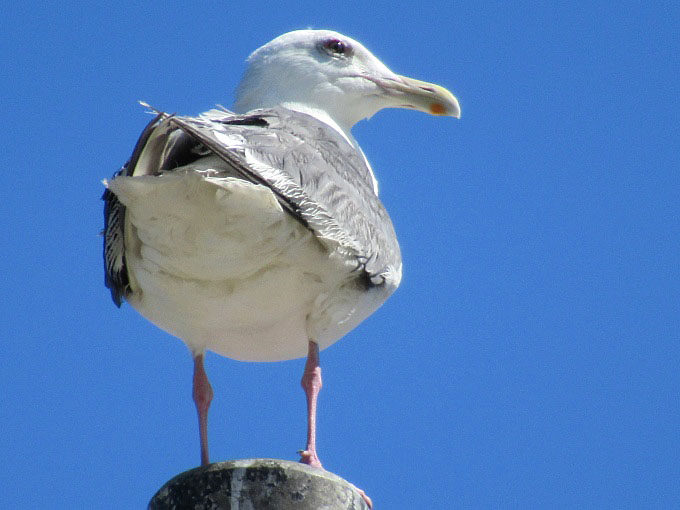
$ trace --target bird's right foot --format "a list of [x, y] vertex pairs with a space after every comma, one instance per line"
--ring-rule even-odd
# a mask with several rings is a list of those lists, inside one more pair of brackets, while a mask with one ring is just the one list
[[301, 457], [299, 462], [303, 463], [315, 468], [324, 469], [315, 451], [306, 450], [302, 450], [298, 452]]

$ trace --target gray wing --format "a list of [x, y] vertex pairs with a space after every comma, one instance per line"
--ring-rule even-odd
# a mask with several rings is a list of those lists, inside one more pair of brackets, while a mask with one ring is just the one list
[[368, 285], [381, 285], [390, 274], [400, 270], [401, 262], [399, 247], [392, 223], [384, 207], [373, 190], [373, 176], [361, 152], [351, 145], [340, 133], [311, 116], [279, 107], [239, 115], [213, 110], [199, 117], [169, 117], [168, 122], [177, 126], [227, 162], [246, 179], [266, 185], [273, 191], [284, 207], [299, 221], [311, 229], [323, 243], [339, 245], [346, 255], [355, 259], [359, 269], [365, 273]]
[[[399, 247], [390, 218], [373, 190], [373, 176], [363, 157], [341, 134], [311, 116], [279, 107], [238, 115], [226, 111], [212, 110], [197, 117], [182, 117], [159, 113], [144, 130], [129, 161], [116, 175], [157, 175], [188, 164], [211, 153], [220, 157], [243, 179], [269, 187], [282, 205], [293, 217], [315, 233], [321, 242], [339, 249], [349, 258], [354, 260], [367, 286], [383, 285], [390, 275], [401, 274], [401, 261]], [[125, 208], [109, 190], [104, 193], [105, 209], [104, 252], [106, 283], [117, 306], [129, 291], [129, 282], [125, 263], [123, 237]]]

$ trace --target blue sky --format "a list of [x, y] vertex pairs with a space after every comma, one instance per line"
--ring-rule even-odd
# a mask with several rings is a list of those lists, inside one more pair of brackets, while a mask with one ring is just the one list
[[[671, 2], [478, 3], [433, 1], [426, 4], [372, 1], [370, 8], [351, 2], [200, 2], [140, 5], [127, 1], [5, 5], [0, 42], [4, 71], [0, 77], [4, 174], [0, 215], [3, 261], [0, 392], [0, 483], [6, 508], [142, 508], [164, 481], [198, 463], [198, 434], [191, 394], [191, 358], [183, 344], [151, 325], [128, 306], [116, 310], [104, 286], [101, 259], [102, 183], [125, 161], [148, 117], [135, 102], [141, 99], [169, 112], [195, 114], [219, 103], [229, 106], [247, 54], [280, 33], [299, 28], [334, 28], [361, 41], [396, 72], [447, 86], [461, 99], [461, 121], [398, 110], [385, 110], [353, 130], [376, 172], [403, 249], [404, 277], [401, 288], [374, 316], [321, 355], [325, 383], [319, 402], [319, 452], [325, 467], [365, 489], [379, 509], [450, 508], [667, 508], [680, 506], [680, 277], [679, 82], [678, 6]], [[304, 397], [299, 385], [304, 360], [270, 364], [240, 363], [209, 354], [206, 365], [216, 394], [209, 419], [212, 460], [260, 457], [296, 459], [305, 437]]]

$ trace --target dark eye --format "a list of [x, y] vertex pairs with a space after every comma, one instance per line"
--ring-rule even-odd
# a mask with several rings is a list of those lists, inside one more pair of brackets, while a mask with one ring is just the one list
[[345, 56], [346, 57], [351, 56], [353, 52], [352, 46], [348, 43], [344, 41], [340, 40], [336, 38], [330, 38], [322, 41], [322, 47], [326, 52], [332, 56], [337, 57]]

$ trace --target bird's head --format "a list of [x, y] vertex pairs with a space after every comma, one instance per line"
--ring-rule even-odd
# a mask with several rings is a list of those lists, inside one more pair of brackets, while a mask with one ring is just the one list
[[237, 96], [234, 109], [241, 113], [254, 109], [279, 105], [313, 114], [319, 111], [328, 115], [339, 127], [348, 132], [355, 123], [372, 115], [383, 108], [409, 108], [436, 115], [460, 117], [460, 109], [457, 99], [447, 90], [440, 86], [395, 74], [360, 43], [339, 33], [325, 30], [300, 30], [283, 34], [258, 49], [249, 56], [247, 69], [237, 90]]

